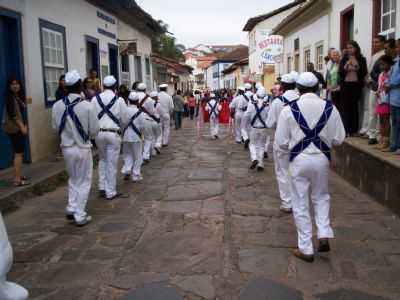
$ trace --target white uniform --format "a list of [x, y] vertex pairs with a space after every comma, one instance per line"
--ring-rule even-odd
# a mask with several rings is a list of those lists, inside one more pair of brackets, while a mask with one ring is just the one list
[[162, 146], [162, 138], [163, 140], [162, 130], [161, 115], [163, 114], [163, 110], [159, 101], [156, 101], [154, 105], [155, 105], [155, 114], [156, 118], [160, 120], [159, 122], [153, 122], [153, 133], [155, 138], [154, 141], [154, 147], [160, 149]]
[[173, 113], [174, 106], [172, 97], [170, 95], [163, 91], [161, 91], [158, 95], [160, 107], [161, 109], [160, 115], [161, 119], [162, 137], [162, 145], [168, 145], [170, 136], [170, 118], [172, 111]]
[[[65, 126], [61, 133], [61, 147], [64, 158], [69, 179], [68, 204], [66, 208], [67, 215], [74, 215], [75, 222], [80, 222], [86, 219], [87, 214], [85, 210], [91, 188], [93, 163], [90, 139], [95, 139], [99, 131], [99, 124], [95, 107], [90, 101], [79, 101], [76, 105], [72, 104], [74, 113], [79, 121], [75, 123], [69, 114], [65, 120]], [[60, 128], [63, 124], [63, 115], [66, 110], [66, 106], [62, 99], [54, 104], [52, 112], [52, 126], [55, 131], [60, 132]], [[79, 94], [70, 94], [68, 98], [70, 104], [81, 97]], [[77, 125], [79, 122], [83, 131], [79, 131]], [[83, 136], [79, 133], [83, 133]]]
[[143, 160], [150, 160], [150, 157], [153, 151], [153, 146], [155, 143], [154, 126], [156, 125], [156, 121], [149, 115], [155, 116], [155, 106], [154, 108], [155, 101], [151, 98], [143, 91], [138, 91], [140, 107], [144, 108], [147, 112], [144, 117], [145, 118], [143, 134], [144, 134], [144, 139]]
[[[106, 192], [106, 198], [113, 198], [117, 193], [116, 187], [117, 181], [117, 167], [121, 144], [121, 122], [122, 116], [126, 109], [126, 102], [118, 96], [114, 104], [109, 110], [116, 122], [106, 113], [99, 115], [104, 111], [97, 98], [98, 97], [93, 97], [92, 102], [95, 104], [99, 119], [100, 131], [96, 140], [96, 144], [98, 148], [99, 156], [99, 190]], [[105, 106], [109, 105], [116, 96], [113, 91], [108, 89], [99, 95], [102, 102]]]
[[210, 128], [211, 136], [215, 137], [218, 136], [219, 128], [219, 114], [222, 109], [222, 106], [214, 99], [210, 99], [204, 108], [210, 113]]
[[125, 163], [121, 173], [126, 174], [130, 174], [133, 181], [137, 181], [142, 180], [141, 171], [141, 166], [143, 162], [143, 156], [142, 158], [143, 151], [142, 134], [144, 127], [145, 120], [144, 117], [144, 113], [139, 110], [136, 105], [129, 105], [127, 108], [123, 118], [124, 131], [122, 141], [123, 139], [123, 147], [125, 155]]
[[235, 112], [234, 118], [235, 126], [235, 139], [238, 144], [242, 141], [241, 124], [243, 115], [244, 114], [243, 107], [241, 107], [241, 104], [244, 104], [244, 100], [242, 95], [237, 95], [232, 101], [229, 106], [230, 110], [234, 110]]
[[[245, 141], [249, 139], [251, 127], [250, 123], [245, 120], [242, 117], [241, 126], [241, 132], [242, 136]], [[246, 111], [253, 94], [251, 91], [246, 91], [244, 95], [239, 106], [244, 112]], [[247, 100], [246, 98], [247, 96]]]
[[21, 286], [12, 282], [8, 282], [6, 277], [12, 266], [13, 260], [13, 253], [11, 245], [9, 241], [8, 236], [1, 212], [0, 213], [0, 299], [5, 300], [27, 300], [29, 295], [27, 290]]
[[250, 102], [244, 115], [244, 121], [251, 126], [250, 135], [250, 145], [249, 145], [251, 160], [254, 161], [258, 161], [258, 167], [264, 168], [264, 163], [263, 163], [265, 147], [268, 135], [267, 132], [266, 120], [267, 120], [269, 108], [268, 103], [265, 98], [259, 98], [255, 94]]
[[[292, 209], [291, 198], [291, 194], [289, 180], [289, 152], [278, 148], [275, 140], [273, 147], [273, 151], [275, 172], [277, 180], [280, 193], [280, 197], [282, 202], [281, 207], [285, 209]], [[280, 114], [284, 107], [285, 107], [285, 103], [279, 98], [275, 98], [272, 102], [270, 108], [267, 121], [267, 128], [276, 128]], [[290, 102], [297, 100], [299, 96], [296, 92], [292, 90], [287, 90], [282, 96]]]
[[314, 94], [309, 93], [301, 96], [300, 100], [291, 105], [284, 108], [281, 113], [279, 119], [276, 134], [276, 140], [277, 146], [281, 149], [291, 151], [290, 174], [290, 179], [292, 191], [292, 198], [293, 212], [298, 234], [298, 247], [301, 252], [306, 255], [312, 255], [314, 251], [312, 241], [312, 225], [309, 208], [309, 193], [311, 188], [311, 198], [314, 209], [318, 234], [318, 239], [325, 238], [333, 238], [333, 232], [330, 223], [329, 213], [330, 207], [330, 197], [328, 189], [329, 165], [326, 149], [322, 148], [324, 152], [312, 142], [304, 149], [297, 149], [300, 144], [303, 148], [305, 142], [304, 125], [301, 129], [293, 114], [292, 109], [300, 111], [310, 130], [314, 129], [319, 121], [321, 124], [322, 116], [329, 116], [329, 114], [326, 109], [330, 104], [331, 108], [331, 113], [329, 118], [324, 126], [320, 126], [317, 136], [311, 136], [318, 146], [324, 144], [328, 150], [334, 145], [339, 145], [345, 140], [345, 131], [338, 110], [329, 102], [324, 101]]

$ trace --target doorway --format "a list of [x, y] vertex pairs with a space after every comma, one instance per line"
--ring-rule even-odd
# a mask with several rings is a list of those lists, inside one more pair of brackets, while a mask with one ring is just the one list
[[353, 5], [341, 12], [341, 21], [340, 36], [340, 40], [341, 50], [345, 49], [349, 41], [354, 39], [354, 7]]
[[118, 55], [118, 48], [116, 45], [110, 44], [109, 45], [109, 69], [110, 75], [113, 75], [117, 80], [118, 83], [119, 81], [119, 74]]
[[[7, 87], [7, 81], [12, 77], [21, 81], [24, 86], [24, 78], [23, 63], [22, 48], [21, 25], [21, 15], [15, 12], [0, 8], [0, 45], [2, 45], [0, 48], [0, 113], [1, 123], [3, 122], [5, 110], [5, 95]], [[4, 169], [9, 167], [12, 165], [13, 157], [12, 147], [8, 137], [2, 130], [0, 125], [0, 169]], [[27, 138], [26, 152], [24, 155], [24, 162], [30, 162], [29, 142]]]
[[99, 77], [100, 77], [100, 67], [99, 46], [99, 40], [95, 38], [89, 36], [85, 36], [86, 44], [86, 67], [87, 75], [89, 75], [89, 71], [92, 69], [96, 70]]

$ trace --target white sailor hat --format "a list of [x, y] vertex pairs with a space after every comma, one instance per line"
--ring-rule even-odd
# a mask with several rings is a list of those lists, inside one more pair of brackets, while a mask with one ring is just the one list
[[239, 89], [237, 90], [241, 91], [245, 91], [245, 88], [242, 86], [241, 86], [237, 88]]
[[81, 78], [80, 74], [76, 70], [72, 70], [72, 71], [67, 72], [65, 76], [65, 82], [66, 86], [71, 86], [77, 83]]
[[105, 87], [111, 87], [115, 85], [117, 81], [115, 77], [111, 75], [109, 75], [104, 78], [103, 83]]
[[168, 84], [164, 84], [166, 83], [159, 85], [159, 88], [168, 88]]
[[290, 75], [294, 78], [295, 82], [298, 80], [299, 74], [297, 71], [291, 71]]
[[291, 84], [296, 83], [296, 79], [290, 74], [284, 74], [281, 78], [281, 82], [284, 83]]
[[210, 98], [215, 98], [216, 94], [215, 96], [215, 93], [210, 93]]
[[158, 92], [154, 91], [152, 91], [149, 96], [152, 98], [157, 97], [158, 96]]
[[266, 95], [266, 91], [264, 87], [260, 87], [257, 91], [256, 94], [258, 98], [263, 99]]
[[132, 101], [138, 101], [139, 99], [139, 95], [135, 92], [131, 92], [128, 97], [129, 100]]
[[309, 72], [303, 72], [299, 77], [297, 81], [297, 84], [302, 86], [305, 87], [315, 87], [319, 83], [318, 79], [313, 73]]
[[253, 86], [249, 83], [245, 83], [244, 87], [245, 87], [246, 90], [250, 90], [252, 87]]
[[257, 82], [255, 86], [257, 90], [258, 89], [263, 88], [263, 86], [261, 82]]
[[142, 91], [146, 90], [147, 87], [145, 83], [139, 83], [137, 87], [137, 90]]

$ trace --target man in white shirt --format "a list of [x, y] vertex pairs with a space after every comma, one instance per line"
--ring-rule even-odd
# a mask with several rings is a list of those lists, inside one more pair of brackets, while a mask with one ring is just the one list
[[251, 127], [250, 136], [250, 143], [249, 147], [250, 151], [250, 155], [252, 162], [249, 169], [255, 169], [257, 166], [257, 171], [264, 171], [264, 155], [267, 138], [268, 134], [267, 133], [266, 119], [267, 121], [269, 107], [268, 106], [268, 100], [266, 97], [266, 93], [264, 88], [260, 87], [255, 95], [253, 95], [252, 100], [249, 104], [245, 113], [243, 117], [245, 122], [249, 123]]
[[154, 103], [154, 107], [155, 111], [154, 116], [155, 116], [157, 121], [152, 123], [153, 129], [154, 140], [153, 147], [157, 153], [158, 154], [162, 153], [161, 152], [162, 142], [162, 131], [161, 116], [164, 112], [159, 101], [158, 91], [152, 91], [149, 96], [153, 99]]
[[144, 127], [144, 113], [138, 109], [139, 97], [137, 93], [131, 92], [128, 98], [129, 104], [123, 117], [124, 132], [123, 133], [123, 147], [125, 155], [125, 162], [122, 173], [130, 175], [133, 182], [137, 182], [143, 180], [141, 173], [141, 167], [143, 160], [142, 156], [143, 152], [143, 142], [142, 144], [143, 134], [142, 134]]
[[143, 159], [145, 163], [149, 163], [151, 156], [156, 154], [153, 146], [155, 143], [155, 137], [153, 129], [154, 123], [160, 120], [155, 116], [155, 103], [153, 99], [146, 93], [146, 85], [143, 83], [139, 83], [137, 88], [139, 97], [139, 108], [144, 114], [145, 121], [143, 135], [144, 133], [144, 142]]
[[[247, 107], [250, 102], [253, 95], [252, 89], [252, 85], [249, 83], [244, 84], [245, 89], [245, 93], [243, 95], [242, 100], [239, 106], [244, 112], [247, 110]], [[248, 149], [250, 141], [249, 137], [251, 128], [250, 124], [243, 119], [242, 118], [241, 127], [241, 133], [244, 140], [245, 145], [245, 149]]]
[[210, 127], [211, 135], [214, 139], [218, 139], [220, 137], [218, 136], [219, 130], [219, 114], [222, 109], [222, 107], [215, 98], [217, 96], [213, 93], [210, 94], [210, 99], [206, 105], [205, 110], [209, 112], [210, 118]]
[[170, 125], [171, 119], [170, 117], [174, 109], [174, 105], [172, 97], [167, 93], [168, 85], [166, 84], [161, 84], [159, 87], [160, 91], [158, 95], [158, 98], [162, 113], [160, 115], [161, 119], [162, 137], [162, 145], [163, 147], [167, 147], [169, 143], [170, 133]]
[[[292, 213], [291, 194], [289, 180], [289, 152], [278, 147], [275, 140], [273, 147], [273, 151], [275, 172], [278, 184], [280, 194], [281, 202], [280, 210], [285, 213]], [[282, 95], [275, 98], [270, 105], [270, 109], [266, 123], [268, 128], [276, 128], [280, 114], [284, 107], [294, 101], [298, 100], [299, 96], [295, 90], [296, 86], [296, 80], [298, 76], [295, 74], [284, 74], [281, 79], [281, 87], [283, 91]]]
[[241, 106], [240, 105], [246, 101], [243, 99], [243, 95], [245, 92], [245, 88], [243, 87], [239, 87], [237, 92], [237, 96], [233, 99], [229, 106], [230, 109], [234, 116], [235, 137], [236, 143], [241, 144], [242, 142], [241, 123], [244, 112]]
[[316, 94], [318, 90], [318, 80], [314, 74], [307, 72], [301, 74], [297, 82], [297, 87], [301, 95], [300, 99], [285, 107], [280, 114], [276, 134], [276, 143], [281, 150], [290, 150], [290, 180], [292, 196], [293, 213], [298, 235], [298, 248], [294, 252], [295, 256], [307, 262], [311, 262], [315, 259], [312, 238], [312, 225], [309, 207], [309, 193], [314, 209], [319, 243], [318, 252], [330, 252], [329, 239], [334, 237], [333, 231], [331, 227], [329, 214], [330, 208], [330, 197], [328, 187], [330, 158], [331, 158], [330, 150], [332, 146], [341, 144], [345, 138], [345, 130], [339, 112], [330, 101], [325, 101], [319, 98]]
[[98, 148], [99, 158], [99, 187], [100, 195], [108, 200], [112, 200], [122, 195], [117, 192], [117, 168], [121, 145], [121, 124], [122, 116], [126, 109], [126, 104], [123, 98], [117, 96], [115, 93], [117, 86], [117, 81], [114, 76], [106, 76], [103, 82], [104, 92], [92, 98], [92, 101], [96, 108], [98, 115], [100, 131], [96, 139], [96, 144]]
[[66, 209], [66, 219], [75, 221], [76, 225], [83, 226], [90, 222], [92, 219], [86, 212], [86, 207], [92, 183], [93, 163], [91, 150], [92, 146], [90, 140], [96, 138], [99, 131], [99, 124], [95, 107], [93, 103], [81, 100], [82, 84], [81, 77], [77, 71], [74, 70], [69, 72], [65, 75], [65, 81], [69, 95], [54, 104], [52, 112], [52, 126], [54, 130], [58, 132], [61, 140], [61, 147], [69, 177], [68, 202]]

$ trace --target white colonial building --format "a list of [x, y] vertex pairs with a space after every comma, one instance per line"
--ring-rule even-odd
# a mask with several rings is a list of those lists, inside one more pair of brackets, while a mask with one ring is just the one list
[[[54, 102], [59, 76], [69, 70], [77, 69], [84, 78], [90, 69], [96, 69], [101, 78], [109, 74], [116, 76], [120, 81], [130, 85], [135, 80], [146, 81], [150, 86], [152, 82], [151, 53], [151, 34], [162, 30], [158, 24], [133, 1], [127, 0], [69, 0], [0, 0], [0, 83], [0, 95], [4, 94], [6, 88], [5, 83], [9, 77], [15, 76], [23, 82], [27, 96], [32, 97], [32, 102], [28, 105], [29, 141], [25, 160], [32, 161], [43, 159], [56, 152], [57, 137], [51, 128], [51, 107]], [[12, 157], [11, 148], [7, 137], [0, 129], [0, 169], [10, 165]], [[0, 114], [3, 115], [4, 107], [4, 98], [0, 97]]]

